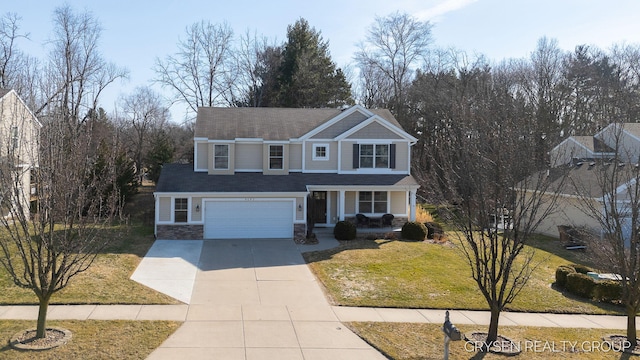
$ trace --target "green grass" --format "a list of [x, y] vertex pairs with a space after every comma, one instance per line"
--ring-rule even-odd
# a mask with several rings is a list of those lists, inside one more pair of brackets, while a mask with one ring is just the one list
[[[487, 310], [487, 305], [473, 280], [467, 263], [460, 251], [451, 243], [443, 245], [424, 242], [412, 242], [393, 240], [355, 240], [341, 243], [339, 248], [318, 252], [304, 253], [305, 259], [326, 289], [331, 300], [337, 305], [354, 306]], [[621, 308], [608, 304], [601, 304], [572, 296], [556, 290], [551, 286], [555, 280], [555, 270], [559, 265], [578, 261], [579, 253], [566, 254], [556, 239], [539, 237], [531, 242], [536, 249], [536, 260], [542, 262], [515, 301], [506, 308], [512, 311], [570, 313], [609, 314], [621, 312]]]
[[[624, 334], [623, 330], [589, 329], [578, 329], [501, 326], [500, 335], [505, 336], [520, 345], [521, 353], [517, 358], [524, 359], [580, 359], [593, 360], [616, 359], [629, 359], [631, 356], [612, 351], [603, 344], [602, 337], [611, 334]], [[444, 339], [440, 324], [376, 323], [347, 323], [348, 327], [391, 359], [398, 360], [410, 360], [443, 359]], [[494, 354], [478, 354], [471, 343], [466, 345], [464, 341], [450, 342], [450, 359], [509, 359], [505, 356]], [[486, 328], [468, 325], [457, 326], [463, 333], [480, 332], [486, 332]]]
[[[154, 241], [153, 228], [138, 219], [147, 217], [147, 212], [153, 212], [153, 187], [142, 187], [140, 192], [128, 206], [127, 213], [132, 214], [131, 223], [124, 225], [114, 226], [104, 229], [100, 235], [109, 239], [109, 244], [97, 257], [94, 262], [88, 270], [72, 278], [67, 287], [52, 296], [50, 304], [176, 304], [180, 301], [158, 292], [129, 279], [131, 275]], [[34, 293], [29, 289], [20, 288], [15, 285], [4, 268], [0, 267], [0, 286], [3, 290], [0, 294], [0, 305], [17, 304], [37, 304], [37, 299]]]
[[[72, 331], [73, 337], [69, 343], [56, 348], [44, 351], [18, 351], [10, 348], [7, 341], [0, 349], [0, 359], [30, 360], [51, 359], [81, 359], [85, 360], [100, 359], [144, 359], [180, 326], [181, 322], [165, 321], [49, 321], [47, 325], [64, 328]], [[25, 321], [0, 321], [0, 339], [9, 339], [16, 333], [35, 326], [35, 322]]]

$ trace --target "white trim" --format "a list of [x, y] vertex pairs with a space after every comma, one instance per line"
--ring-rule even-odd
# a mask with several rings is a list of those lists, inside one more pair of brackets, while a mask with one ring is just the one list
[[[313, 143], [312, 146], [312, 160], [315, 161], [329, 161], [330, 157], [330, 144], [328, 143]], [[320, 147], [324, 147], [325, 151], [325, 156], [321, 157], [317, 156], [317, 148], [322, 148]]]
[[[215, 143], [217, 144], [213, 144], [212, 161], [211, 165], [213, 170], [228, 170], [230, 169], [231, 157], [230, 144], [225, 144], [219, 143], [221, 144]], [[216, 151], [215, 147], [217, 146], [226, 146], [227, 148], [227, 156], [226, 154], [227, 162], [227, 166], [224, 168], [217, 168], [216, 165], [215, 161], [216, 157]]]
[[238, 143], [260, 143], [264, 142], [264, 139], [262, 138], [235, 138], [234, 141]]

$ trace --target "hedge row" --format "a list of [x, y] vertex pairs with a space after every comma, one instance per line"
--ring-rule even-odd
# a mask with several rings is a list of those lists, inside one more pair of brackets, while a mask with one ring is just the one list
[[618, 281], [608, 280], [596, 280], [586, 274], [594, 270], [582, 265], [562, 265], [557, 268], [556, 273], [556, 285], [575, 295], [591, 299], [602, 302], [612, 302], [619, 301], [621, 297], [622, 291], [621, 285]]

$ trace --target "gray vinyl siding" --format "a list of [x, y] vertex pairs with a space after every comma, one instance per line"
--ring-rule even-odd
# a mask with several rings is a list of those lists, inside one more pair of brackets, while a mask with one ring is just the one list
[[312, 138], [319, 139], [332, 139], [343, 133], [364, 121], [367, 119], [367, 116], [359, 112], [354, 112], [354, 113], [341, 120], [324, 130], [313, 136]]
[[348, 137], [350, 139], [401, 139], [402, 137], [395, 133], [390, 130], [379, 123], [374, 122], [356, 132]]
[[158, 201], [159, 205], [158, 216], [158, 220], [161, 221], [171, 221], [171, 201], [172, 201], [171, 197], [160, 197]]
[[302, 169], [302, 144], [290, 144], [289, 147], [289, 168], [292, 169], [297, 170]]

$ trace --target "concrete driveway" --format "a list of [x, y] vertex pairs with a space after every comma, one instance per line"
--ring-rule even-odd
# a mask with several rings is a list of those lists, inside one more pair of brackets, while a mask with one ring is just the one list
[[[151, 355], [149, 359], [278, 359], [334, 360], [349, 359], [387, 359], [341, 324], [325, 297], [317, 281], [303, 260], [300, 250], [292, 240], [243, 240], [157, 241], [131, 278], [182, 300], [189, 305], [186, 322]], [[313, 248], [303, 247], [305, 252]], [[189, 296], [184, 295], [192, 288]]]

